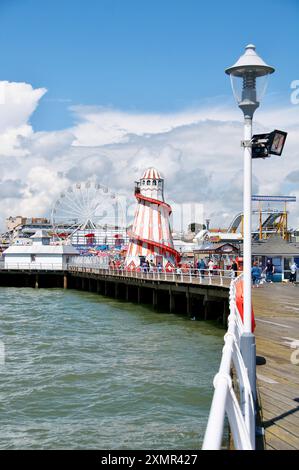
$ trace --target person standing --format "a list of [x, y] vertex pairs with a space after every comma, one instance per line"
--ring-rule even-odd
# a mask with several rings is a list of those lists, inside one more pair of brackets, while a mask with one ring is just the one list
[[259, 263], [255, 262], [252, 267], [251, 273], [252, 275], [252, 279], [253, 287], [258, 287], [260, 282], [261, 276], [261, 269], [258, 264]]
[[152, 273], [155, 271], [155, 265], [153, 260], [151, 260], [150, 263], [149, 268], [149, 272]]
[[204, 259], [201, 259], [199, 263], [199, 267], [198, 265], [200, 276], [203, 277], [204, 277], [206, 266]]
[[209, 276], [211, 276], [213, 273], [214, 263], [212, 259], [210, 259], [208, 263]]
[[271, 259], [269, 259], [267, 260], [266, 269], [266, 281], [270, 283], [274, 283], [273, 282], [274, 266]]
[[291, 264], [290, 269], [291, 272], [290, 277], [290, 282], [295, 283], [296, 281], [297, 269], [298, 269], [297, 265], [294, 260], [294, 262]]
[[234, 272], [234, 277], [237, 277], [238, 275], [238, 265], [235, 259], [234, 260], [232, 264], [231, 268]]

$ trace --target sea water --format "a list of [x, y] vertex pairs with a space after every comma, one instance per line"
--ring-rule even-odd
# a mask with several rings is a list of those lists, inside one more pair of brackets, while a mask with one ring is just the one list
[[149, 307], [111, 299], [92, 293], [58, 289], [2, 288], [0, 290], [1, 299], [0, 314], [0, 339], [5, 348], [5, 363], [0, 364], [0, 449], [199, 449], [203, 439], [213, 392], [212, 381], [220, 362], [224, 330], [209, 322], [192, 321], [185, 315], [156, 312]]

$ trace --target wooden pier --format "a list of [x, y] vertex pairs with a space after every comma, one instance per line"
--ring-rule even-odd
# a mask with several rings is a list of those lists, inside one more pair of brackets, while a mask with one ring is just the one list
[[121, 300], [152, 305], [156, 309], [186, 315], [196, 319], [207, 320], [216, 320], [226, 326], [229, 313], [229, 293], [230, 277], [219, 275], [206, 275], [200, 278], [198, 275], [155, 272], [151, 273], [133, 272], [82, 267], [72, 267], [64, 271], [24, 269], [0, 269], [0, 285], [4, 286], [45, 288], [58, 287], [92, 292]]
[[257, 377], [258, 391], [261, 408], [261, 423], [264, 430], [263, 446], [266, 450], [299, 450], [299, 286], [286, 283], [275, 283], [273, 284], [265, 284], [253, 290], [253, 302], [256, 320], [257, 368]]

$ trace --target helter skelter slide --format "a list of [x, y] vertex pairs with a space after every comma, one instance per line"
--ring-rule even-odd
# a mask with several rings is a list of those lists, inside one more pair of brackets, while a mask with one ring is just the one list
[[135, 187], [135, 196], [137, 200], [137, 205], [132, 230], [130, 234], [130, 240], [125, 262], [125, 268], [131, 270], [139, 269], [143, 260], [153, 261], [156, 266], [161, 265], [165, 270], [170, 271], [176, 266], [180, 259], [180, 254], [174, 248], [170, 225], [171, 206], [164, 201], [164, 180], [155, 168], [149, 168], [144, 173]]

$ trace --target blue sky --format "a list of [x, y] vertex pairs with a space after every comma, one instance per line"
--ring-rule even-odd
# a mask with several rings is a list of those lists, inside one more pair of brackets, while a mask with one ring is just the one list
[[291, 80], [299, 79], [299, 0], [250, 0], [251, 14], [245, 15], [245, 6], [249, 3], [236, 0], [202, 2], [198, 0], [8, 0], [0, 0], [0, 79], [4, 80], [29, 83], [35, 88], [44, 87], [49, 91], [41, 100], [31, 120], [35, 130], [49, 130], [62, 129], [71, 125], [74, 118], [70, 110], [70, 106], [83, 105], [110, 106], [117, 109], [151, 112], [171, 112], [196, 106], [204, 101], [225, 95], [230, 98], [230, 85], [223, 71], [236, 60], [247, 43], [254, 42], [258, 51], [266, 61], [277, 68], [277, 72], [272, 76], [267, 101], [274, 94], [283, 103], [289, 102]]

